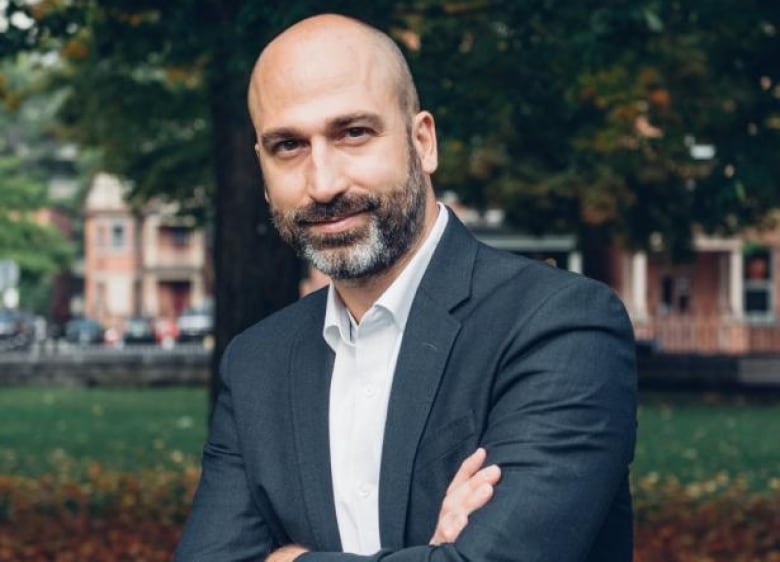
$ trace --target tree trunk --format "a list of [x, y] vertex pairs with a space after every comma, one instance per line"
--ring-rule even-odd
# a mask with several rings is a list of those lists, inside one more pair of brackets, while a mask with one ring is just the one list
[[228, 61], [241, 59], [239, 53], [232, 53], [226, 40], [216, 51], [210, 81], [210, 93], [216, 174], [213, 250], [215, 278], [215, 344], [212, 365], [211, 404], [220, 386], [218, 368], [223, 351], [232, 337], [257, 321], [297, 299], [300, 276], [300, 265], [293, 252], [283, 243], [270, 222], [268, 206], [264, 198], [260, 169], [254, 151], [254, 134], [245, 105], [245, 86], [250, 69], [240, 73]]
[[580, 247], [583, 258], [583, 274], [589, 277], [603, 282], [612, 286], [614, 281], [610, 264], [610, 252], [612, 241], [609, 233], [606, 227], [600, 226], [582, 226], [580, 233]]

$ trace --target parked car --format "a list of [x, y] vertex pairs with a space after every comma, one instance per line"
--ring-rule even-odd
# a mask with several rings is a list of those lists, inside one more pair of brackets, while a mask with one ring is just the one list
[[124, 344], [132, 345], [133, 344], [155, 344], [157, 340], [156, 338], [155, 323], [153, 318], [144, 316], [136, 316], [127, 319], [124, 325], [124, 329], [122, 337]]
[[92, 319], [82, 317], [75, 318], [67, 322], [65, 329], [65, 338], [68, 342], [79, 345], [100, 344], [104, 343], [105, 331], [102, 325], [98, 322]]
[[157, 342], [164, 348], [168, 349], [174, 346], [179, 334], [178, 326], [176, 320], [171, 318], [162, 317], [155, 320], [155, 334]]
[[26, 349], [33, 343], [35, 336], [35, 330], [34, 319], [32, 315], [26, 312], [14, 309], [5, 309], [0, 309], [0, 350], [11, 350]]
[[178, 341], [201, 341], [205, 343], [211, 336], [213, 329], [213, 318], [212, 307], [208, 306], [196, 307], [187, 309], [177, 318], [178, 336]]

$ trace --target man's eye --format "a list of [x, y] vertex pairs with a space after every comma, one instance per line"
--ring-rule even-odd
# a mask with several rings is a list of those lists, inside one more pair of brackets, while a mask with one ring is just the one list
[[369, 131], [364, 127], [349, 127], [345, 132], [345, 136], [349, 138], [360, 138], [367, 135]]
[[287, 140], [280, 141], [271, 145], [271, 154], [275, 154], [281, 156], [291, 156], [299, 150], [303, 144], [302, 141], [295, 139], [285, 139]]
[[281, 141], [274, 145], [273, 150], [274, 153], [286, 152], [290, 152], [295, 150], [300, 147], [300, 141], [292, 139]]

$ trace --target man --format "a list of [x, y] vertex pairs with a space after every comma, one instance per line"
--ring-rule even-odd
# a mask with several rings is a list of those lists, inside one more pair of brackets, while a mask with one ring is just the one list
[[249, 108], [257, 135], [257, 152], [274, 221], [283, 238], [334, 282], [240, 334], [224, 353], [220, 391], [203, 457], [203, 475], [177, 556], [179, 562], [329, 560], [623, 562], [632, 558], [632, 521], [627, 476], [635, 439], [635, 379], [632, 328], [619, 301], [609, 289], [585, 278], [478, 244], [454, 215], [436, 202], [430, 179], [438, 164], [434, 120], [430, 113], [419, 110], [416, 91], [403, 56], [387, 36], [357, 21], [325, 14], [299, 22], [272, 41], [258, 59], [249, 88]]

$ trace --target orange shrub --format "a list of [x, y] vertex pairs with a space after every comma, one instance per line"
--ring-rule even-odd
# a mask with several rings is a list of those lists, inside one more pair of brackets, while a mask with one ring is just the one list
[[[0, 562], [160, 562], [170, 560], [197, 483], [198, 471], [193, 468], [176, 471], [148, 470], [132, 474], [105, 470], [93, 463], [82, 481], [73, 481], [64, 476], [47, 475], [37, 478], [0, 475]], [[751, 494], [739, 483], [728, 483], [722, 477], [718, 482], [684, 486], [673, 480], [663, 483], [652, 480], [635, 483], [636, 507], [636, 539], [635, 562], [780, 562], [780, 493]]]

